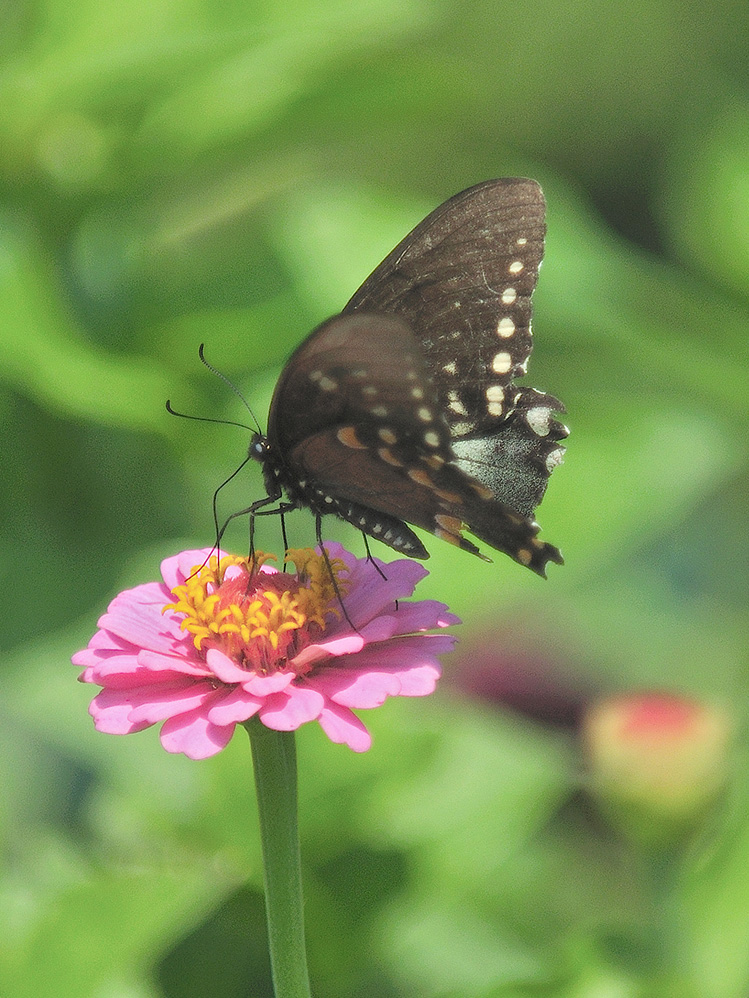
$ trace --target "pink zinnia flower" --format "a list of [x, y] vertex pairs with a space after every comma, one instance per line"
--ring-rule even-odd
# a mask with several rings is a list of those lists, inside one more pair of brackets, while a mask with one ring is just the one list
[[259, 556], [253, 573], [245, 558], [222, 556], [220, 565], [208, 549], [184, 551], [161, 562], [162, 582], [147, 583], [119, 594], [110, 604], [87, 648], [73, 656], [73, 663], [85, 667], [80, 679], [103, 687], [89, 707], [98, 731], [125, 735], [163, 721], [160, 737], [164, 749], [206, 759], [226, 746], [236, 726], [256, 714], [266, 727], [287, 732], [316, 719], [330, 739], [362, 752], [370, 748], [371, 736], [352, 710], [380, 706], [388, 696], [422, 696], [433, 692], [441, 671], [436, 656], [453, 648], [454, 636], [422, 633], [460, 621], [437, 601], [402, 602], [428, 572], [419, 564], [406, 558], [382, 565], [384, 580], [372, 564], [351, 554], [336, 543], [325, 544], [349, 622], [342, 612], [329, 569], [321, 555], [309, 549], [288, 552], [298, 573], [276, 571]]

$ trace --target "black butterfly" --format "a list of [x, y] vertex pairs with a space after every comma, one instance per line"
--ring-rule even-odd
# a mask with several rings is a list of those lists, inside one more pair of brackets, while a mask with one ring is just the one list
[[268, 434], [253, 436], [249, 455], [262, 462], [267, 496], [249, 508], [251, 516], [272, 512], [261, 508], [288, 495], [279, 511], [308, 506], [316, 516], [319, 540], [321, 515], [332, 513], [398, 551], [423, 560], [429, 554], [409, 523], [482, 557], [477, 547], [461, 535], [464, 529], [543, 576], [547, 562], [563, 562], [558, 549], [538, 539], [533, 513], [564, 450], [558, 443], [569, 431], [552, 416], [564, 406], [554, 397], [513, 382], [524, 373], [531, 350], [531, 299], [543, 253], [545, 202], [538, 183], [523, 179], [490, 180], [457, 194], [430, 214], [387, 256], [339, 314], [318, 327], [292, 354], [277, 384], [270, 408]]

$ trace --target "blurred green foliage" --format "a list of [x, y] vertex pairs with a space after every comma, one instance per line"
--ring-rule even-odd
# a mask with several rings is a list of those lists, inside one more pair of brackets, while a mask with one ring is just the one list
[[[567, 463], [555, 474], [540, 516], [546, 538], [562, 546], [568, 563], [544, 583], [505, 559], [488, 567], [433, 540], [430, 577], [420, 593], [447, 600], [464, 619], [463, 645], [493, 657], [500, 674], [510, 645], [540, 667], [548, 689], [563, 681], [584, 699], [592, 689], [668, 688], [729, 705], [738, 734], [726, 768], [727, 791], [692, 837], [654, 856], [605, 823], [587, 796], [576, 734], [443, 689], [429, 702], [390, 703], [369, 719], [377, 740], [364, 758], [329, 744], [317, 728], [300, 731], [301, 818], [314, 994], [363, 998], [743, 998], [749, 990], [749, 762], [746, 737], [747, 351], [749, 320], [749, 11], [745, 4], [562, 1], [288, 0], [282, 4], [218, 0], [124, 0], [114, 3], [20, 0], [0, 8], [0, 409], [3, 425], [3, 648], [0, 991], [3, 997], [180, 998], [270, 995], [249, 750], [240, 735], [222, 755], [201, 764], [164, 754], [153, 731], [123, 741], [94, 733], [68, 656], [87, 641], [108, 599], [123, 587], [155, 577], [160, 556], [211, 539], [210, 495], [245, 455], [247, 433], [170, 418], [163, 400], [191, 413], [246, 419], [236, 399], [197, 362], [197, 345], [242, 388], [262, 420], [283, 358], [317, 322], [339, 309], [376, 263], [430, 208], [465, 186], [493, 176], [526, 175], [542, 181], [549, 205], [547, 256], [537, 293], [532, 383], [565, 399], [572, 431]], [[226, 490], [224, 513], [262, 494], [257, 467]], [[312, 519], [302, 512], [289, 519], [293, 543], [310, 543]], [[357, 537], [331, 522], [327, 532], [359, 550]], [[277, 549], [278, 525], [265, 522], [259, 540]], [[464, 664], [459, 651], [447, 671], [459, 677]]]

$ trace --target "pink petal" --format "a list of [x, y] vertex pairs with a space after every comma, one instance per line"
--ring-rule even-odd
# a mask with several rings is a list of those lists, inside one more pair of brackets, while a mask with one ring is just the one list
[[256, 674], [251, 674], [251, 678], [243, 681], [242, 686], [249, 693], [259, 697], [265, 697], [271, 694], [283, 691], [295, 680], [296, 674], [291, 671], [286, 672], [279, 672], [266, 676], [259, 676]]
[[209, 547], [201, 549], [193, 549], [184, 551], [163, 560], [160, 567], [162, 577], [169, 590], [173, 590], [176, 586], [184, 584], [185, 580], [192, 572], [195, 566], [202, 565], [213, 552]]
[[175, 619], [163, 616], [159, 611], [149, 606], [124, 602], [111, 613], [107, 612], [98, 620], [98, 626], [121, 638], [139, 647], [169, 653], [183, 642], [183, 635]]
[[196, 711], [167, 720], [161, 728], [160, 739], [162, 746], [168, 751], [174, 753], [184, 753], [187, 757], [195, 760], [208, 758], [222, 750], [230, 741], [234, 731], [234, 725], [220, 726], [211, 723], [201, 710]]
[[240, 668], [232, 659], [218, 649], [210, 648], [206, 654], [206, 663], [216, 677], [226, 684], [236, 684], [247, 680], [251, 674], [245, 669]]
[[181, 714], [187, 713], [197, 708], [206, 707], [217, 697], [217, 693], [208, 682], [192, 682], [187, 686], [174, 686], [159, 691], [143, 690], [135, 691], [129, 696], [133, 705], [130, 717], [133, 722], [145, 721], [150, 724]]
[[361, 627], [360, 632], [365, 639], [367, 643], [379, 642], [389, 639], [396, 631], [396, 613], [390, 614], [381, 613], [380, 615]]
[[207, 715], [208, 720], [220, 726], [243, 722], [256, 713], [262, 705], [263, 699], [249, 695], [242, 687], [236, 687], [232, 690], [228, 691], [208, 710]]
[[[94, 660], [121, 652], [132, 653], [138, 651], [137, 646], [116, 636], [105, 630], [97, 630], [92, 637], [86, 649], [76, 653], [73, 657], [75, 664], [89, 664], [93, 664]], [[79, 656], [86, 656], [86, 659], [77, 660]]]
[[320, 714], [318, 721], [324, 732], [334, 743], [345, 744], [355, 752], [363, 752], [369, 749], [372, 741], [371, 736], [359, 718], [346, 709], [335, 705], [328, 705]]
[[266, 699], [259, 712], [259, 716], [263, 724], [275, 730], [295, 730], [302, 724], [317, 718], [325, 705], [324, 697], [317, 690], [301, 687], [291, 686], [283, 693], [273, 694]]
[[98, 669], [107, 669], [120, 663], [123, 671], [134, 671], [138, 666], [137, 650], [131, 646], [127, 652], [123, 652], [113, 649], [103, 652], [88, 648], [81, 651], [72, 656], [72, 660], [75, 665]]
[[331, 663], [308, 676], [306, 681], [310, 687], [317, 689], [333, 702], [354, 708], [362, 709], [379, 706], [389, 695], [422, 696], [433, 692], [441, 672], [436, 653], [451, 647], [454, 640], [453, 635], [420, 635], [405, 637], [369, 647], [345, 660]]
[[93, 649], [87, 648], [75, 653], [71, 658], [73, 664], [80, 667], [92, 667], [97, 664], [101, 657]]
[[109, 689], [117, 689], [123, 691], [135, 691], [158, 687], [180, 688], [193, 681], [191, 677], [187, 677], [180, 673], [166, 671], [154, 672], [139, 666], [131, 670], [122, 666], [116, 659], [90, 670], [90, 677], [87, 681], [95, 683]]
[[329, 699], [342, 706], [361, 708], [371, 708], [379, 706], [390, 696], [400, 695], [402, 685], [399, 677], [393, 673], [370, 671], [355, 671], [344, 668], [332, 668], [320, 672], [320, 674], [308, 679], [309, 685], [325, 695]]
[[338, 673], [347, 670], [357, 674], [367, 671], [381, 672], [386, 671], [404, 672], [418, 667], [424, 664], [431, 665], [436, 664], [436, 656], [453, 649], [456, 639], [455, 635], [441, 634], [421, 634], [397, 637], [385, 642], [367, 646], [360, 652], [322, 667], [313, 676], [323, 675], [327, 672]]
[[460, 618], [449, 612], [445, 604], [434, 600], [423, 600], [414, 602], [401, 602], [392, 615], [395, 624], [393, 633], [402, 635], [460, 623]]
[[427, 570], [416, 562], [404, 559], [382, 566], [387, 578], [383, 580], [373, 566], [362, 560], [352, 576], [351, 591], [346, 595], [345, 602], [347, 612], [359, 629], [386, 610], [390, 611], [395, 600], [405, 599], [411, 596], [418, 582], [428, 574]]
[[196, 655], [188, 659], [184, 655], [178, 656], [173, 654], [167, 655], [142, 649], [137, 656], [137, 661], [140, 666], [151, 671], [157, 672], [164, 671], [174, 673], [181, 673], [188, 676], [205, 678], [211, 674], [205, 664]]
[[123, 700], [121, 695], [114, 691], [102, 690], [92, 701], [89, 707], [89, 713], [93, 718], [96, 729], [104, 733], [119, 734], [129, 734], [143, 729], [149, 726], [148, 722], [133, 723], [130, 717], [131, 705]]
[[115, 596], [109, 605], [108, 612], [118, 609], [124, 603], [131, 605], [145, 605], [155, 607], [160, 611], [165, 605], [175, 600], [170, 590], [161, 582], [148, 582], [123, 591]]
[[331, 656], [339, 656], [348, 655], [359, 651], [365, 644], [364, 637], [360, 634], [350, 633], [341, 637], [308, 645], [293, 660], [292, 665], [297, 669], [326, 659]]
[[406, 671], [398, 673], [401, 684], [400, 696], [415, 697], [428, 695], [433, 692], [441, 675], [441, 668], [437, 662], [416, 667], [410, 668]]
[[241, 684], [248, 693], [261, 697], [284, 690], [296, 677], [295, 672], [277, 672], [267, 676], [258, 675], [254, 672], [239, 666], [230, 658], [218, 649], [209, 649], [206, 656], [206, 661], [214, 675], [224, 683], [231, 685]]

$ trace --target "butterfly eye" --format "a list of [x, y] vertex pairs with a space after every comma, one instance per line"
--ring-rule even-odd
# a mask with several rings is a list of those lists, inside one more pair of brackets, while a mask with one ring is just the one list
[[267, 438], [261, 435], [256, 433], [251, 439], [248, 451], [248, 456], [252, 459], [262, 463], [266, 460], [270, 451], [270, 447]]

